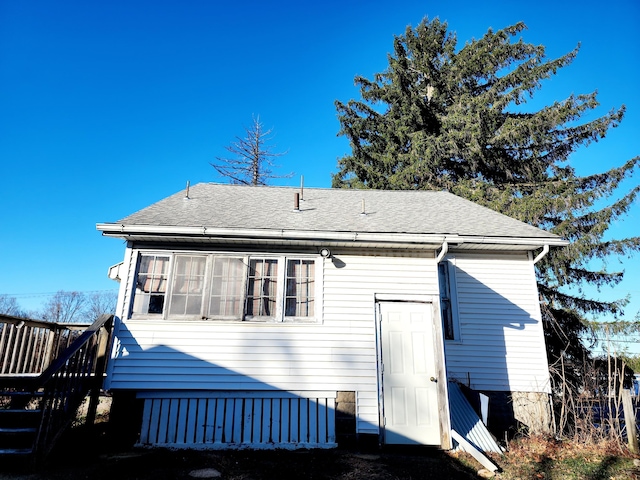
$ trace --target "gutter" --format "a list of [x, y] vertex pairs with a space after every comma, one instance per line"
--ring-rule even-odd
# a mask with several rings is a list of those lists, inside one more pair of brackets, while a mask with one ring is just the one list
[[544, 244], [546, 245], [543, 245], [543, 249], [542, 252], [539, 253], [533, 261], [533, 263], [534, 265], [540, 261], [548, 253], [550, 249], [548, 244]]
[[96, 228], [104, 233], [102, 235], [124, 238], [154, 235], [159, 237], [170, 236], [231, 238], [274, 240], [303, 240], [307, 239], [346, 242], [368, 242], [372, 241], [410, 243], [427, 243], [440, 245], [445, 239], [444, 235], [430, 234], [373, 233], [326, 231], [289, 230], [279, 229], [239, 229], [231, 228], [191, 227], [183, 226], [179, 227], [169, 226], [98, 224]]
[[448, 242], [445, 240], [442, 244], [441, 250], [436, 259], [436, 264], [439, 264], [447, 253], [448, 251]]
[[359, 243], [387, 243], [444, 245], [444, 243], [462, 244], [466, 243], [496, 245], [523, 245], [535, 247], [544, 246], [563, 246], [570, 243], [560, 238], [486, 237], [462, 236], [454, 234], [413, 234], [391, 233], [353, 232], [294, 230], [247, 229], [177, 226], [129, 225], [109, 223], [95, 226], [105, 236], [120, 238], [133, 239], [139, 236], [155, 236], [159, 238], [172, 236], [197, 238], [242, 239], [246, 241], [255, 240], [310, 240], [315, 241]]

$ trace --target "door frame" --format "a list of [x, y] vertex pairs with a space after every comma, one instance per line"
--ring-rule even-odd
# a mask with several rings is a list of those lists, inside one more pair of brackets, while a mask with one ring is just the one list
[[379, 444], [385, 445], [384, 405], [383, 390], [383, 374], [381, 366], [382, 354], [382, 328], [380, 304], [385, 303], [402, 303], [421, 304], [431, 309], [432, 328], [434, 345], [434, 357], [437, 383], [438, 415], [440, 430], [440, 448], [447, 449], [452, 449], [450, 414], [448, 396], [448, 390], [444, 349], [444, 339], [439, 301], [439, 295], [391, 294], [375, 294], [376, 363], [377, 375], [379, 422]]

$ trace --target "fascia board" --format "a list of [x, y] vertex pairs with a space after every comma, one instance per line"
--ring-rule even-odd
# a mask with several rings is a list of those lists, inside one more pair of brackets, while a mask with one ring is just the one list
[[157, 236], [159, 240], [168, 236], [174, 237], [181, 236], [193, 238], [206, 238], [259, 240], [263, 241], [308, 240], [322, 242], [347, 242], [355, 244], [364, 243], [388, 243], [414, 245], [421, 245], [430, 244], [440, 246], [445, 241], [452, 245], [471, 244], [516, 245], [539, 247], [546, 245], [553, 246], [564, 246], [570, 243], [558, 237], [496, 237], [462, 236], [455, 234], [416, 234], [394, 233], [314, 231], [250, 229], [230, 229], [206, 227], [135, 225], [129, 225], [109, 223], [95, 226], [105, 236], [121, 238], [132, 240], [137, 236]]

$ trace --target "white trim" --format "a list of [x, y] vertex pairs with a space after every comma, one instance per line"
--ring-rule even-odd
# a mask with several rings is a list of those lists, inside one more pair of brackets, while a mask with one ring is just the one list
[[167, 398], [165, 399], [180, 398], [196, 399], [203, 398], [303, 398], [307, 399], [324, 398], [337, 398], [337, 391], [293, 391], [271, 390], [227, 390], [223, 391], [219, 390], [173, 390], [169, 391], [153, 390], [151, 391], [136, 391], [136, 398], [145, 399]]
[[209, 238], [213, 237], [231, 240], [243, 240], [249, 243], [254, 241], [283, 240], [313, 240], [323, 242], [349, 242], [355, 245], [364, 242], [409, 244], [441, 246], [445, 241], [451, 244], [473, 243], [477, 244], [520, 245], [542, 246], [546, 244], [556, 246], [568, 246], [569, 242], [560, 238], [548, 237], [487, 237], [433, 234], [374, 233], [370, 232], [323, 232], [313, 231], [242, 229], [219, 228], [202, 226], [172, 226], [128, 225], [112, 223], [96, 224], [97, 230], [102, 231], [104, 236], [132, 239], [138, 236], [154, 236], [165, 237], [169, 236]]
[[113, 280], [120, 282], [122, 277], [122, 270], [124, 262], [125, 261], [122, 261], [108, 268], [108, 277]]
[[548, 244], [543, 245], [543, 249], [536, 257], [533, 261], [533, 263], [534, 265], [540, 261], [548, 253], [550, 248]]
[[374, 310], [375, 314], [376, 359], [379, 429], [380, 441], [384, 440], [384, 421], [383, 368], [381, 368], [382, 350], [382, 316], [381, 305], [385, 303], [391, 303], [395, 301], [411, 301], [410, 298], [426, 298], [426, 301], [419, 300], [412, 303], [423, 305], [426, 309], [431, 309], [431, 322], [433, 345], [433, 351], [438, 389], [438, 418], [440, 429], [440, 447], [444, 449], [451, 449], [451, 428], [448, 395], [448, 386], [446, 368], [446, 360], [444, 351], [443, 334], [439, 308], [439, 295], [413, 295], [409, 294], [379, 295], [387, 300], [379, 300], [377, 293]]
[[456, 273], [457, 269], [455, 256], [447, 256], [443, 261], [447, 269], [449, 286], [450, 304], [454, 338], [452, 339], [447, 339], [443, 337], [447, 344], [451, 343], [462, 344], [463, 342], [460, 326], [459, 315], [459, 298], [458, 294]]
[[433, 295], [409, 294], [401, 294], [393, 293], [389, 294], [383, 293], [377, 293], [373, 295], [376, 302], [404, 302], [427, 303], [432, 303]]
[[446, 241], [444, 241], [442, 245], [441, 250], [438, 254], [436, 259], [436, 263], [440, 263], [448, 252], [448, 242]]

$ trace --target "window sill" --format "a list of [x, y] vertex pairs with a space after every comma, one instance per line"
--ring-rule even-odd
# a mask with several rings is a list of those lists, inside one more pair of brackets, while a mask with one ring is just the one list
[[320, 325], [322, 322], [315, 318], [293, 319], [287, 319], [283, 321], [272, 319], [247, 319], [243, 320], [237, 319], [222, 319], [200, 318], [163, 318], [160, 316], [153, 316], [149, 315], [144, 317], [138, 316], [127, 319], [126, 322], [144, 323], [154, 322], [163, 323], [176, 323], [183, 324], [187, 323], [198, 324], [206, 323], [213, 324], [240, 324], [263, 325]]

